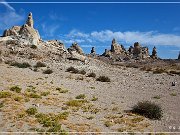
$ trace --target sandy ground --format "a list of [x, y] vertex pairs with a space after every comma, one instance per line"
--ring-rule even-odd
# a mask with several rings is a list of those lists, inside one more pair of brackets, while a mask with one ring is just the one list
[[[141, 71], [135, 68], [115, 67], [101, 63], [84, 65], [81, 63], [76, 63], [74, 64], [69, 62], [67, 63], [56, 63], [47, 65], [55, 72], [48, 75], [42, 73], [43, 68], [40, 68], [38, 72], [35, 72], [28, 68], [26, 69], [21, 69], [16, 67], [12, 67], [6, 64], [0, 64], [0, 91], [9, 91], [10, 87], [17, 85], [22, 88], [21, 94], [10, 91], [13, 95], [20, 95], [24, 99], [21, 101], [14, 101], [12, 97], [8, 98], [1, 98], [0, 101], [4, 101], [4, 107], [0, 108], [0, 131], [3, 132], [9, 131], [18, 132], [22, 132], [31, 131], [30, 128], [41, 128], [42, 126], [37, 122], [33, 116], [26, 116], [20, 119], [16, 118], [19, 113], [33, 106], [33, 104], [38, 104], [38, 112], [45, 113], [58, 113], [64, 111], [63, 107], [68, 107], [64, 104], [70, 100], [75, 99], [76, 96], [80, 94], [85, 94], [88, 103], [85, 103], [84, 107], [77, 108], [69, 107], [64, 110], [70, 112], [70, 113], [67, 119], [62, 121], [62, 126], [66, 131], [73, 132], [116, 132], [121, 131], [141, 132], [145, 131], [150, 132], [180, 132], [179, 125], [180, 127], [180, 108], [179, 104], [180, 98], [180, 76], [176, 75], [173, 76], [165, 74], [154, 74], [151, 72]], [[164, 112], [162, 120], [150, 120], [141, 116], [136, 115], [124, 112], [130, 110], [138, 101], [142, 101], [144, 100], [152, 101], [162, 106]], [[77, 67], [79, 69], [83, 69], [88, 73], [95, 72], [97, 76], [103, 75], [108, 76], [111, 80], [111, 82], [99, 82], [94, 78], [90, 78], [85, 75], [75, 74], [64, 71], [71, 66]], [[24, 94], [26, 90], [30, 85], [35, 87], [35, 91], [38, 93], [49, 90], [50, 94], [39, 99], [30, 98], [29, 101], [25, 101], [26, 96]], [[69, 91], [66, 93], [59, 93], [55, 88], [60, 87]], [[129, 122], [114, 122], [117, 119], [124, 119]], [[132, 122], [132, 118], [140, 118], [141, 120], [137, 122]], [[98, 98], [96, 101], [90, 101], [94, 96]], [[110, 126], [105, 126], [106, 121], [110, 122]], [[175, 86], [171, 86], [171, 82], [177, 82]], [[160, 99], [152, 98], [159, 95]], [[177, 129], [169, 129], [173, 126]], [[174, 97], [171, 93], [175, 93]]]

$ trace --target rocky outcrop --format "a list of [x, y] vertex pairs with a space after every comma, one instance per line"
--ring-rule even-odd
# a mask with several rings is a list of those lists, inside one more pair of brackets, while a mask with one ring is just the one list
[[76, 42], [72, 44], [68, 50], [71, 51], [76, 51], [78, 54], [83, 55], [84, 55], [84, 53], [82, 49], [78, 44], [78, 42], [77, 44]]
[[145, 59], [151, 57], [149, 55], [149, 51], [148, 47], [142, 47], [139, 42], [135, 42], [134, 44], [134, 48], [133, 46], [130, 46], [127, 52], [128, 55], [132, 57], [130, 58], [139, 59]]
[[69, 56], [68, 59], [75, 60], [79, 60], [85, 62], [86, 56], [84, 56], [84, 53], [82, 49], [78, 44], [79, 43], [74, 43], [70, 46], [71, 47], [67, 49], [70, 54], [70, 58]]
[[151, 58], [156, 59], [158, 58], [157, 55], [156, 47], [154, 45], [154, 49], [153, 47]]
[[112, 41], [111, 48], [111, 50], [109, 50], [113, 53], [118, 54], [124, 53], [124, 47], [123, 46], [118, 44], [114, 38]]
[[111, 57], [111, 58], [115, 57], [119, 55], [125, 55], [126, 53], [126, 51], [123, 45], [118, 44], [115, 39], [112, 40], [111, 49], [109, 50], [105, 49], [105, 52], [101, 55], [107, 57]]
[[180, 60], [180, 53], [179, 51], [178, 60]]
[[[26, 22], [27, 23], [22, 26], [14, 26], [10, 29], [5, 30], [3, 34], [3, 37], [11, 36], [12, 37], [16, 37], [17, 40], [17, 37], [20, 42], [22, 41], [22, 44], [33, 45], [38, 45], [40, 40], [40, 36], [37, 30], [33, 28], [33, 22], [32, 13], [30, 13]], [[27, 41], [24, 41], [25, 40]]]

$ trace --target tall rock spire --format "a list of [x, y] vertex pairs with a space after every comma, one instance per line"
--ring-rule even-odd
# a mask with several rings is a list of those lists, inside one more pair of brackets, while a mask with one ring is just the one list
[[180, 53], [179, 51], [178, 60], [180, 60]]
[[157, 53], [155, 45], [154, 48], [153, 48], [151, 57], [154, 59], [157, 59]]
[[28, 18], [26, 22], [26, 23], [28, 26], [33, 28], [34, 23], [32, 13], [30, 12], [28, 16]]

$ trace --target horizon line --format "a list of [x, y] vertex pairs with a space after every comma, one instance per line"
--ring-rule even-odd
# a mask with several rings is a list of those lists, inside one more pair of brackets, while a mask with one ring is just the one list
[[1, 2], [0, 3], [12, 3], [21, 4], [25, 3], [29, 4], [27, 3], [31, 4], [29, 3], [34, 4], [44, 4], [42, 3], [47, 4], [180, 4], [180, 2], [149, 2], [151, 1], [143, 2], [138, 1], [136, 2], [118, 2], [112, 1], [111, 3], [110, 1], [108, 2], [103, 1], [105, 2], [96, 1], [98, 2], [89, 2], [91, 1], [83, 2], [78, 1], [76, 2], [69, 2], [71, 1], [67, 2], [68, 1], [64, 2], [66, 1], [62, 2], [58, 2], [54, 1], [50, 2], [44, 1], [30, 2], [31, 1], [27, 2], [20, 2], [22, 1], [13, 2], [15, 1], [7, 2], [8, 1], [4, 2], [5, 1]]

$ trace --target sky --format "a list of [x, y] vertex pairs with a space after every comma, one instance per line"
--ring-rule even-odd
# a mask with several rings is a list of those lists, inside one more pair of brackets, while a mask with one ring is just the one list
[[[156, 46], [159, 58], [169, 58], [176, 59], [178, 56], [180, 50], [180, 0], [174, 0], [174, 2], [179, 2], [179, 3], [139, 3], [94, 3], [90, 4], [84, 3], [68, 3], [64, 4], [60, 3], [11, 3], [8, 2], [16, 2], [11, 0], [11, 1], [0, 0], [0, 2], [5, 2], [0, 4], [0, 34], [2, 34], [5, 29], [10, 28], [15, 25], [23, 25], [26, 21], [28, 13], [31, 12], [33, 13], [34, 22], [34, 26], [39, 32], [43, 40], [48, 40], [55, 39], [59, 40], [63, 42], [67, 48], [74, 42], [77, 42], [83, 49], [85, 53], [90, 53], [91, 47], [95, 47], [97, 53], [102, 54], [105, 49], [110, 49], [112, 39], [115, 38], [119, 44], [123, 44], [127, 50], [129, 46], [134, 45], [134, 42], [139, 42], [143, 46], [147, 46], [151, 55], [152, 48]], [[129, 0], [125, 2], [135, 2], [135, 0]], [[159, 2], [167, 2], [167, 0], [159, 0]], [[31, 0], [33, 2], [37, 2], [37, 0]], [[73, 2], [77, 1], [75, 0], [68, 0]], [[91, 0], [92, 2], [97, 0]], [[26, 0], [26, 2], [31, 1]], [[49, 0], [44, 0], [45, 2]], [[54, 0], [55, 2], [59, 0]], [[152, 2], [156, 0], [151, 0]], [[17, 1], [23, 2], [18, 0]], [[80, 1], [84, 0], [77, 0]], [[142, 1], [144, 0], [137, 0]]]

